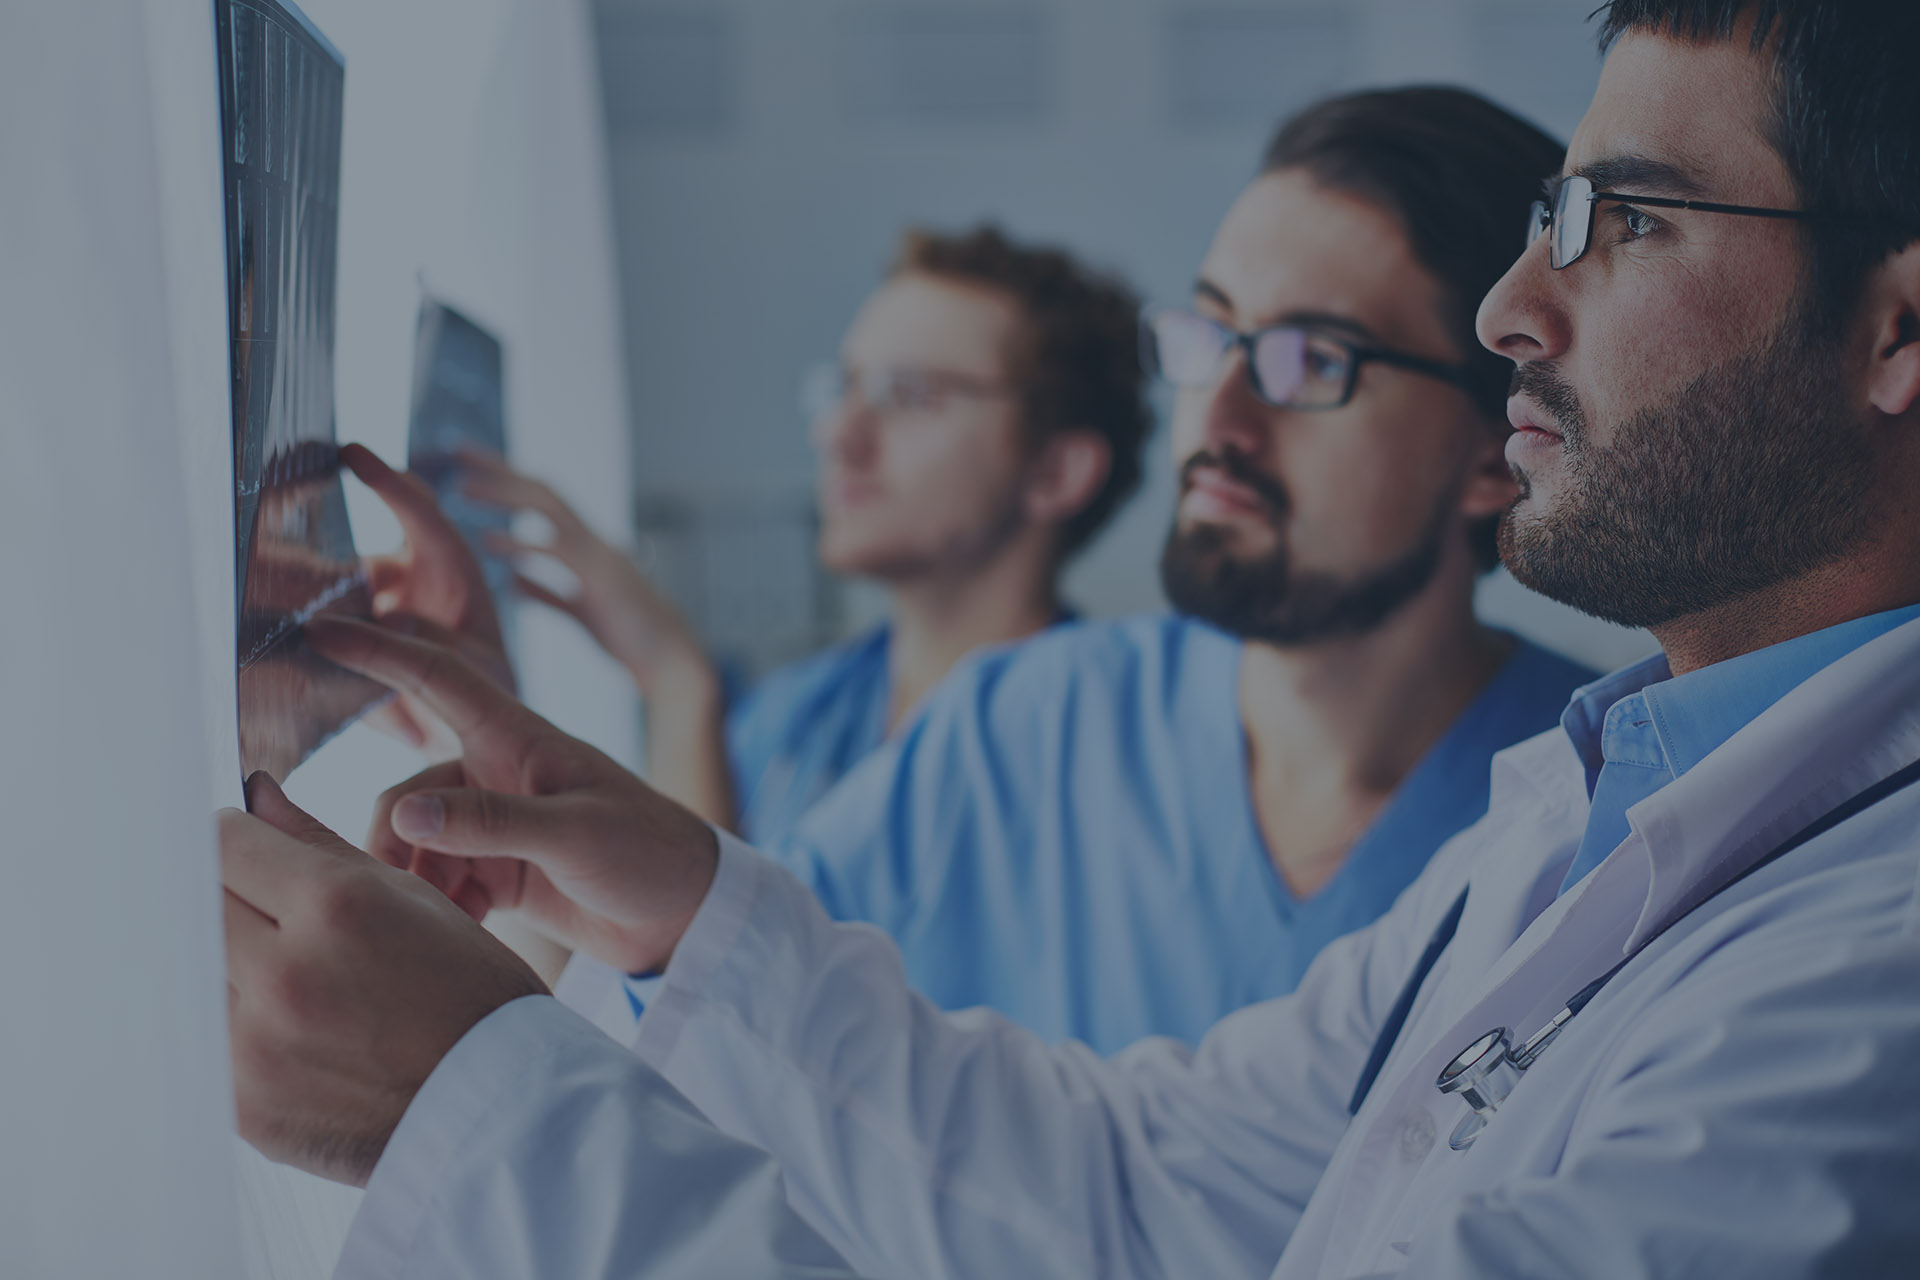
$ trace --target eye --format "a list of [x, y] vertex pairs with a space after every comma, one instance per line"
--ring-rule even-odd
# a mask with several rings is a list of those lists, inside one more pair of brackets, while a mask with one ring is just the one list
[[924, 412], [937, 409], [944, 400], [943, 389], [934, 379], [923, 374], [906, 371], [898, 371], [893, 375], [891, 389], [890, 402], [896, 409], [912, 412]]
[[1321, 340], [1312, 340], [1306, 344], [1301, 358], [1304, 372], [1308, 378], [1317, 381], [1337, 381], [1345, 379], [1347, 360], [1346, 352], [1338, 346]]
[[1628, 205], [1617, 205], [1613, 207], [1615, 221], [1620, 230], [1618, 238], [1621, 242], [1642, 239], [1652, 234], [1661, 227], [1659, 221], [1641, 209]]

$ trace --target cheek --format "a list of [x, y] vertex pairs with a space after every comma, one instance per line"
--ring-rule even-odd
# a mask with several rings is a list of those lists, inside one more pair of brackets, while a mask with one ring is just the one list
[[1792, 302], [1791, 281], [1720, 261], [1697, 265], [1675, 255], [1622, 265], [1593, 276], [1569, 302], [1575, 328], [1568, 356], [1559, 363], [1563, 377], [1578, 391], [1593, 445], [1606, 446], [1613, 426], [1643, 408], [1671, 399], [1699, 376], [1715, 354], [1746, 352], [1770, 333]]
[[893, 519], [937, 536], [950, 533], [981, 518], [984, 511], [997, 510], [1018, 480], [1015, 450], [1009, 431], [969, 429], [967, 424], [930, 424], [887, 441], [876, 464], [885, 490], [885, 506]]
[[1465, 455], [1455, 447], [1457, 425], [1436, 419], [1431, 407], [1416, 402], [1397, 406], [1391, 412], [1324, 424], [1326, 430], [1294, 439], [1287, 458], [1287, 483], [1296, 507], [1290, 535], [1303, 561], [1328, 568], [1358, 568], [1401, 553], [1433, 523], [1436, 502], [1458, 482]]

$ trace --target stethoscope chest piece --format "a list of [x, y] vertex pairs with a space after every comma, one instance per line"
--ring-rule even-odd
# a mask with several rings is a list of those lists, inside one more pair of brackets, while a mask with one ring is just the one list
[[1443, 1095], [1459, 1095], [1471, 1110], [1451, 1134], [1448, 1145], [1455, 1151], [1464, 1151], [1476, 1140], [1491, 1116], [1506, 1099], [1521, 1077], [1522, 1068], [1514, 1062], [1506, 1028], [1502, 1027], [1486, 1034], [1456, 1056], [1440, 1073], [1435, 1085]]

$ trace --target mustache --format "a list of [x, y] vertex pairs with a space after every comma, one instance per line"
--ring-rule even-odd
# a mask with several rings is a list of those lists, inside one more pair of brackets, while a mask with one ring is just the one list
[[1193, 473], [1203, 467], [1211, 467], [1254, 492], [1275, 518], [1282, 515], [1291, 507], [1290, 497], [1281, 482], [1258, 468], [1247, 456], [1236, 450], [1211, 451], [1202, 450], [1190, 456], [1182, 466], [1179, 478], [1179, 490], [1184, 495], [1192, 486]]
[[1535, 402], [1553, 421], [1552, 426], [1564, 439], [1575, 442], [1585, 438], [1586, 420], [1575, 390], [1550, 364], [1535, 362], [1517, 365], [1510, 381], [1509, 397], [1524, 395]]

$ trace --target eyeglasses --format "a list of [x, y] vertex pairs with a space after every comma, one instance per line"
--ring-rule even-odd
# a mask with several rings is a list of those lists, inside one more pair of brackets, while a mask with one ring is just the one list
[[1302, 324], [1281, 324], [1249, 332], [1237, 331], [1185, 308], [1163, 307], [1143, 311], [1140, 328], [1142, 362], [1147, 372], [1179, 387], [1194, 388], [1215, 386], [1224, 363], [1235, 349], [1245, 350], [1247, 375], [1257, 398], [1275, 408], [1319, 410], [1340, 408], [1353, 399], [1361, 366], [1370, 362], [1387, 364], [1472, 389], [1472, 371], [1462, 367], [1383, 347], [1356, 344]]
[[1022, 388], [954, 371], [907, 367], [853, 370], [832, 362], [809, 367], [802, 379], [799, 395], [800, 410], [811, 423], [838, 412], [854, 397], [875, 414], [887, 418], [940, 412], [953, 397], [988, 399], [1019, 395]]
[[1590, 246], [1594, 206], [1603, 200], [1633, 205], [1775, 219], [1808, 220], [1823, 216], [1807, 210], [1788, 210], [1649, 196], [1595, 190], [1590, 178], [1572, 176], [1557, 180], [1547, 199], [1532, 204], [1527, 239], [1528, 248], [1543, 235], [1550, 234], [1550, 264], [1557, 271], [1580, 259]]

